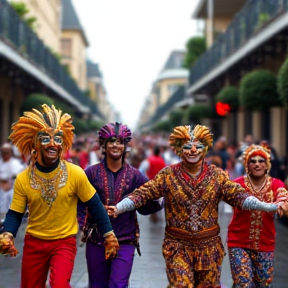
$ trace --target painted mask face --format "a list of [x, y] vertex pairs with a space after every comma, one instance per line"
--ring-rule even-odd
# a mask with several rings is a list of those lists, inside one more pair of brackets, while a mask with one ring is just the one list
[[108, 140], [107, 139], [105, 151], [106, 153], [106, 157], [111, 158], [115, 160], [121, 159], [125, 150], [125, 146], [123, 140], [122, 142], [119, 138], [113, 137]]
[[248, 162], [248, 172], [250, 176], [255, 177], [261, 177], [265, 175], [267, 173], [268, 167], [266, 160], [263, 157], [259, 156], [253, 156], [255, 157], [251, 157]]
[[196, 139], [191, 142], [189, 142], [185, 143], [182, 147], [182, 157], [183, 161], [184, 161], [191, 164], [195, 164], [204, 159], [205, 153], [205, 145], [204, 145], [199, 141]]
[[61, 154], [62, 150], [63, 137], [63, 133], [60, 131], [56, 133], [52, 132], [39, 132], [37, 140], [38, 140], [38, 146], [39, 148], [37, 160], [41, 165], [49, 167], [50, 166], [54, 164], [59, 158]]

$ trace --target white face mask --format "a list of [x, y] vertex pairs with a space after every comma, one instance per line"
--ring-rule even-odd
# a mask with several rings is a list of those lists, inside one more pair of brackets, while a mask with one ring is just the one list
[[188, 142], [183, 145], [182, 150], [182, 158], [185, 162], [193, 164], [197, 163], [203, 159], [204, 159], [205, 151], [205, 145], [204, 145], [199, 141], [195, 140], [192, 142]]

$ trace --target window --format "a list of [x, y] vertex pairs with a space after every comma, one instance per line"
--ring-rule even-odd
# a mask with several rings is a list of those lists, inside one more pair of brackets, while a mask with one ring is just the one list
[[65, 39], [61, 39], [61, 53], [63, 58], [70, 58], [68, 59], [72, 58], [72, 43], [71, 39], [63, 38]]
[[173, 85], [169, 84], [168, 87], [169, 97], [172, 95], [178, 90], [179, 86], [180, 85], [171, 84]]

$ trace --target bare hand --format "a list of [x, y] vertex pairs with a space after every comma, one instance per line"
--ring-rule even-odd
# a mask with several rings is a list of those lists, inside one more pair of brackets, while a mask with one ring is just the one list
[[117, 210], [116, 206], [110, 206], [106, 205], [104, 206], [106, 210], [109, 217], [117, 218], [116, 217], [118, 216], [117, 211]]
[[282, 203], [277, 209], [277, 213], [279, 216], [280, 217], [284, 217], [282, 216], [288, 217], [288, 203], [286, 202]]

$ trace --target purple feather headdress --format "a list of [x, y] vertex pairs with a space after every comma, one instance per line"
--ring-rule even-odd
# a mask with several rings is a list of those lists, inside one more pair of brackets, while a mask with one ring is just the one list
[[105, 125], [101, 128], [100, 129], [98, 133], [99, 139], [100, 141], [104, 142], [108, 139], [114, 137], [121, 140], [122, 141], [126, 144], [131, 141], [132, 137], [132, 135], [131, 130], [126, 126], [128, 125], [122, 125], [121, 123], [115, 122], [117, 123], [110, 123]]

